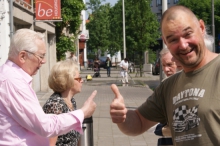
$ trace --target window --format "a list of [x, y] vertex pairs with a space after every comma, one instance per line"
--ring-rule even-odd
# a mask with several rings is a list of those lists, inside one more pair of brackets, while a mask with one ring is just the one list
[[174, 0], [174, 4], [178, 3], [180, 1], [178, 0]]
[[151, 7], [153, 7], [153, 1], [151, 1], [150, 6]]
[[156, 0], [156, 6], [161, 6], [162, 4], [162, 0]]
[[156, 17], [161, 17], [163, 15], [160, 13], [155, 14], [158, 16]]

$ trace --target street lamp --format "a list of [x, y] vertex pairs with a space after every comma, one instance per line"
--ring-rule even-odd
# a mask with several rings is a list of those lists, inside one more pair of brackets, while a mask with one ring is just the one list
[[125, 32], [125, 11], [124, 0], [122, 0], [122, 8], [123, 22], [123, 42], [124, 54], [124, 58], [126, 58], [126, 45]]

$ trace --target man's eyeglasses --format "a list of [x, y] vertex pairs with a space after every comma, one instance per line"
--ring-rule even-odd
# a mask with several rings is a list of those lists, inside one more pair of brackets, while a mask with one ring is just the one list
[[24, 50], [24, 51], [29, 53], [37, 57], [38, 59], [38, 56], [41, 60], [42, 61], [45, 57], [45, 55], [40, 55], [26, 50]]
[[80, 82], [82, 81], [82, 77], [77, 77], [79, 78], [74, 78], [74, 80], [78, 80], [76, 81]]

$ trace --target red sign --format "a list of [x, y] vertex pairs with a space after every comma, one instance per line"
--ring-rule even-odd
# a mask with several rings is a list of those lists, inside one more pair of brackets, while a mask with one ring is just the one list
[[61, 5], [60, 0], [37, 0], [35, 1], [36, 15], [36, 20], [55, 20], [59, 19], [60, 21], [61, 17]]

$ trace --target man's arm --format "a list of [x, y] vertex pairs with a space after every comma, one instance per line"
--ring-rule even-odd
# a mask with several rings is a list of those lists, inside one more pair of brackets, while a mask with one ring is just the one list
[[[0, 92], [2, 98], [1, 102], [7, 112], [13, 119], [15, 121], [21, 126], [30, 131], [36, 134], [40, 135], [44, 137], [51, 137], [63, 134], [69, 132], [70, 130], [74, 130], [82, 132], [82, 128], [81, 126], [84, 118], [92, 117], [91, 116], [95, 109], [96, 105], [93, 99], [98, 91], [94, 91], [91, 95], [85, 102], [82, 108], [71, 112], [57, 115], [53, 114], [45, 114], [42, 109], [36, 97], [33, 92], [30, 92], [30, 88], [23, 86], [20, 82], [13, 84], [9, 82], [5, 82], [0, 88], [4, 89], [4, 93]], [[16, 85], [20, 85], [18, 90]], [[7, 90], [10, 89], [10, 93], [9, 90]]]
[[125, 134], [128, 135], [135, 136], [141, 134], [157, 123], [158, 122], [153, 122], [149, 120], [144, 118], [138, 111], [139, 110], [127, 110], [126, 106], [125, 108], [124, 100], [119, 91], [116, 85], [113, 84], [111, 87], [115, 95], [115, 97], [113, 101], [110, 106], [110, 113], [113, 123], [116, 123], [121, 131]]
[[125, 134], [131, 136], [135, 136], [139, 135], [143, 133], [153, 126], [159, 122], [154, 122], [144, 118], [137, 110], [135, 111], [129, 110], [127, 113], [126, 117], [125, 122], [121, 123], [117, 123], [118, 126], [121, 131]]

